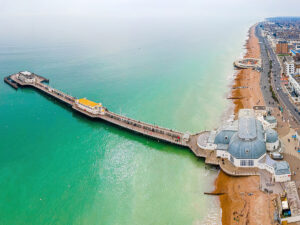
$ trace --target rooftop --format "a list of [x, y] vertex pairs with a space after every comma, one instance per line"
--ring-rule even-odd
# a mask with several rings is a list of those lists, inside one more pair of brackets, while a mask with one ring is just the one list
[[239, 118], [244, 117], [255, 117], [255, 113], [253, 109], [240, 109], [238, 115]]
[[291, 52], [293, 55], [297, 55], [295, 54], [300, 53], [300, 50], [291, 50]]
[[268, 129], [266, 132], [266, 142], [269, 143], [275, 143], [278, 139], [278, 134], [275, 130], [271, 129]]
[[274, 167], [275, 173], [276, 175], [291, 174], [289, 164], [285, 161], [279, 161], [275, 163]]
[[228, 152], [234, 157], [238, 159], [258, 159], [266, 153], [266, 146], [264, 140], [263, 126], [262, 126], [261, 122], [257, 120], [253, 117], [242, 117], [238, 119], [239, 123], [239, 129], [237, 133], [233, 134], [230, 140], [229, 145]]
[[275, 117], [273, 116], [266, 116], [265, 119], [267, 122], [272, 123], [276, 123], [277, 121]]
[[274, 168], [275, 173], [276, 175], [291, 174], [289, 164], [285, 161], [276, 161], [270, 158], [268, 154], [267, 156], [266, 154], [265, 163], [268, 165]]
[[87, 106], [92, 107], [92, 108], [96, 106], [102, 106], [101, 103], [97, 103], [84, 98], [80, 99], [77, 99], [80, 104]]
[[285, 62], [290, 64], [293, 63], [294, 63], [294, 61], [293, 57], [289, 56], [285, 56], [284, 59]]
[[257, 137], [256, 128], [256, 119], [253, 117], [242, 117], [240, 118], [239, 119], [238, 132], [238, 136], [240, 139], [249, 140], [255, 139]]
[[23, 71], [19, 73], [22, 73], [20, 74], [27, 75], [31, 75], [32, 73], [28, 71]]
[[217, 144], [226, 144], [228, 145], [232, 136], [238, 131], [232, 130], [220, 130], [222, 131], [218, 132], [216, 136], [215, 135], [214, 143]]
[[22, 75], [22, 76], [27, 78], [28, 79], [33, 79], [34, 78], [34, 74], [30, 73], [32, 72], [27, 71], [23, 71], [18, 73], [21, 75]]

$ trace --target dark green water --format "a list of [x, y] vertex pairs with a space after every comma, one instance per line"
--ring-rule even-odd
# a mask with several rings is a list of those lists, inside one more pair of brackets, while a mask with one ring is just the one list
[[[213, 189], [213, 183], [217, 173], [206, 169], [203, 161], [198, 159], [187, 149], [161, 143], [136, 135], [101, 122], [92, 121], [73, 112], [67, 107], [31, 89], [20, 89], [16, 91], [1, 81], [0, 89], [0, 224], [99, 224], [103, 225], [198, 224], [220, 223], [220, 211], [217, 199], [202, 193]], [[105, 37], [90, 38], [82, 37], [78, 40], [57, 40], [52, 36], [51, 42], [43, 39], [37, 41], [2, 38], [0, 60], [0, 78], [22, 70], [28, 70], [49, 78], [51, 85], [77, 97], [84, 97], [99, 102], [112, 111], [140, 120], [183, 131], [197, 132], [217, 126], [229, 105], [226, 95], [232, 74], [232, 62], [240, 53], [248, 25], [244, 25], [237, 29], [226, 27], [228, 32], [213, 31], [206, 26], [199, 30], [194, 25], [190, 25], [179, 31], [173, 27], [159, 27], [166, 32], [136, 27], [131, 28], [135, 35], [128, 35], [127, 28], [112, 34], [113, 38]]]

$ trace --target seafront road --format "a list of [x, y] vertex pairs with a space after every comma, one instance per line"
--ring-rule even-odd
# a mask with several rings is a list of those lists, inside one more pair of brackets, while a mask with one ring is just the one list
[[[269, 86], [268, 77], [268, 73], [270, 69], [270, 65], [269, 64], [271, 59], [272, 64], [271, 77], [271, 83], [274, 91], [278, 97], [280, 105], [291, 114], [297, 123], [297, 126], [300, 122], [300, 115], [295, 111], [295, 107], [290, 100], [288, 95], [282, 91], [281, 84], [281, 67], [277, 57], [268, 40], [262, 36], [259, 26], [256, 26], [256, 34], [259, 39], [260, 44], [261, 48], [262, 68], [263, 70], [261, 74], [261, 83], [262, 89], [266, 104], [266, 106], [270, 106], [273, 107], [277, 105], [272, 97]], [[289, 115], [284, 111], [284, 117], [290, 120]], [[266, 88], [263, 87], [266, 86]]]

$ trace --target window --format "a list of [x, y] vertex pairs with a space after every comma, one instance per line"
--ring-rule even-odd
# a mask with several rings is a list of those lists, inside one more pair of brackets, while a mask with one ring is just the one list
[[248, 160], [248, 166], [254, 166], [254, 160]]
[[230, 154], [230, 160], [233, 164], [234, 163], [234, 159]]
[[246, 166], [246, 162], [248, 161], [244, 160], [240, 160], [240, 166]]
[[249, 167], [255, 166], [254, 165], [254, 161], [252, 160], [240, 160], [240, 166]]

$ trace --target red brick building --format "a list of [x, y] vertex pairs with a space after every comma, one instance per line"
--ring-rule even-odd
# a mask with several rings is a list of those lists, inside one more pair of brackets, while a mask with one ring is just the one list
[[288, 46], [288, 43], [285, 41], [279, 41], [276, 45], [276, 53], [279, 54], [288, 54], [288, 48], [289, 50]]

